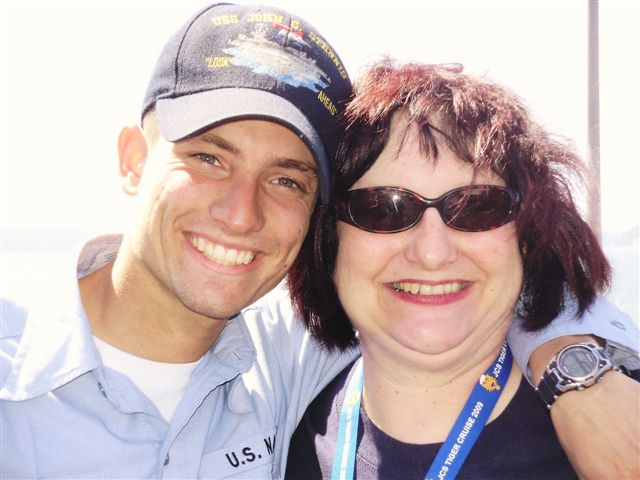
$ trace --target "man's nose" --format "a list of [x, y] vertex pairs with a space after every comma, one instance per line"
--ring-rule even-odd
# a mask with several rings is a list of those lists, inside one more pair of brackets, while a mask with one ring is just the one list
[[224, 226], [229, 233], [240, 234], [258, 231], [264, 226], [265, 219], [264, 214], [264, 199], [261, 193], [258, 181], [248, 178], [238, 178], [234, 181], [226, 182], [219, 193], [211, 203], [209, 209], [211, 217], [219, 224]]

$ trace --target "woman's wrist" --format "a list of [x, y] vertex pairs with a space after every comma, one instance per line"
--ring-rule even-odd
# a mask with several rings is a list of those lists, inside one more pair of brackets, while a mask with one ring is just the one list
[[600, 344], [600, 338], [590, 335], [569, 335], [556, 338], [541, 345], [532, 352], [529, 361], [529, 368], [531, 372], [533, 380], [536, 386], [540, 381], [542, 375], [554, 356], [565, 347], [573, 344], [590, 342]]

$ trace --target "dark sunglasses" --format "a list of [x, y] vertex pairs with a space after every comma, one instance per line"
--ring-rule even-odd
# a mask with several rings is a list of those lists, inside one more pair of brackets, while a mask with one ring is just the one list
[[337, 218], [363, 230], [375, 233], [397, 233], [411, 228], [419, 222], [426, 209], [432, 207], [437, 209], [444, 223], [453, 229], [469, 232], [476, 232], [494, 229], [506, 224], [514, 218], [521, 196], [509, 188], [492, 185], [470, 185], [449, 191], [435, 199], [428, 199], [410, 190], [398, 187], [376, 187], [356, 189], [347, 192], [337, 200]]

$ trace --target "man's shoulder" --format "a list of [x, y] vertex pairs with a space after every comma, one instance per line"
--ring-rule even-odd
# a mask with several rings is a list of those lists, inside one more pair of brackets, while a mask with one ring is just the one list
[[0, 297], [0, 390], [3, 386], [4, 382], [8, 377], [11, 371], [16, 354], [24, 333], [29, 313], [29, 307], [25, 301], [9, 297]]
[[24, 299], [9, 297], [0, 297], [0, 347], [4, 353], [4, 344], [6, 340], [13, 339], [21, 337], [24, 331], [29, 311], [28, 302]]
[[304, 332], [304, 327], [301, 320], [297, 316], [294, 311], [291, 303], [288, 290], [284, 284], [279, 284], [267, 294], [243, 310], [243, 317], [253, 334], [256, 327], [270, 335], [281, 333], [286, 334], [291, 334], [295, 332], [300, 334]]
[[357, 351], [351, 350], [343, 352], [326, 349], [316, 340], [306, 328], [302, 320], [295, 312], [290, 301], [288, 290], [281, 284], [254, 304], [243, 310], [241, 321], [245, 325], [258, 357], [258, 368], [270, 371], [282, 379], [293, 389], [305, 384], [316, 393], [348, 363], [355, 357]]

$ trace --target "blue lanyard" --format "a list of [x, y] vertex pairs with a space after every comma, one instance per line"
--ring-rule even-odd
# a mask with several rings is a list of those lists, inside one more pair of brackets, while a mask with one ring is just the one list
[[[479, 379], [426, 475], [425, 480], [437, 480], [452, 479], [456, 476], [487, 421], [508, 379], [512, 364], [512, 355], [505, 340], [498, 355], [490, 367]], [[340, 422], [332, 471], [332, 480], [353, 480], [355, 466], [357, 435], [363, 384], [363, 370], [362, 357], [356, 364], [346, 392], [340, 415]]]

